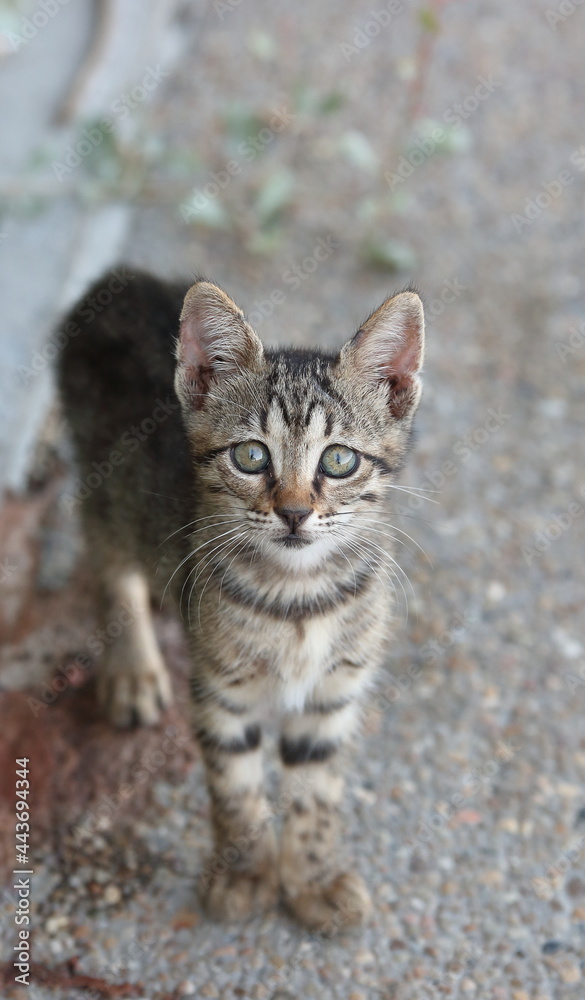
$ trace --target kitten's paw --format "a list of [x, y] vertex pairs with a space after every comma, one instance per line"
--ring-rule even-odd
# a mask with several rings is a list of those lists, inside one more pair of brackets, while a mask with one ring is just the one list
[[212, 919], [220, 921], [231, 921], [242, 920], [275, 907], [278, 897], [278, 881], [275, 869], [268, 869], [259, 873], [230, 871], [229, 869], [220, 875], [215, 875], [209, 883], [202, 881], [200, 885], [200, 896], [207, 913]]
[[303, 925], [328, 937], [348, 928], [365, 924], [369, 919], [371, 912], [371, 900], [363, 879], [354, 873], [342, 873], [324, 884], [318, 882], [284, 887], [284, 898], [287, 906]]
[[117, 727], [124, 728], [136, 725], [154, 725], [159, 721], [162, 713], [172, 702], [172, 690], [169, 676], [162, 660], [156, 660], [149, 664], [142, 664], [138, 667], [130, 667], [123, 663], [116, 667], [111, 663], [107, 665], [98, 676], [98, 700], [112, 724]]

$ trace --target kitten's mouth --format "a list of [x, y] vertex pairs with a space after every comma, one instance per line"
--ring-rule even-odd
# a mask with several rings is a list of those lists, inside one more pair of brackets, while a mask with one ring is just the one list
[[304, 545], [310, 544], [310, 539], [295, 534], [289, 533], [288, 535], [280, 537], [278, 541], [287, 547], [301, 547]]

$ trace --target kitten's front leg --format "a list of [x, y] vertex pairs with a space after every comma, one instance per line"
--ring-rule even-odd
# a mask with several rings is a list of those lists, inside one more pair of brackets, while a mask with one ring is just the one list
[[344, 785], [342, 750], [356, 729], [359, 719], [359, 705], [353, 696], [355, 689], [362, 687], [364, 676], [354, 664], [342, 664], [319, 684], [304, 712], [286, 715], [281, 739], [280, 752], [285, 771], [285, 787], [291, 804], [284, 821], [279, 869], [280, 879], [286, 903], [300, 921], [307, 926], [328, 935], [348, 926], [365, 923], [372, 905], [366, 888], [359, 875], [344, 870], [339, 856], [340, 808]]
[[139, 569], [127, 568], [119, 571], [102, 571], [99, 577], [101, 588], [101, 616], [104, 628], [95, 633], [94, 639], [104, 650], [103, 662], [99, 666], [97, 682], [98, 698], [113, 724], [120, 727], [127, 727], [136, 723], [150, 725], [158, 723], [161, 713], [172, 701], [171, 682], [157, 643], [150, 607], [150, 594], [146, 577]]
[[273, 815], [265, 795], [261, 747], [261, 732], [255, 711], [246, 706], [245, 685], [226, 686], [220, 693], [198, 679], [193, 683], [195, 729], [204, 757], [211, 803], [214, 844], [213, 853], [204, 865], [200, 875], [200, 894], [208, 912], [215, 920], [240, 919], [269, 908], [276, 902], [278, 891], [275, 836], [272, 827]]

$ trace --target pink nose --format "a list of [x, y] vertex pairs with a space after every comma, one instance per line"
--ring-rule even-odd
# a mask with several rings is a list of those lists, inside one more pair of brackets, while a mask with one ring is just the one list
[[299, 509], [275, 508], [276, 514], [282, 519], [289, 529], [290, 535], [296, 535], [299, 527], [312, 513], [312, 509]]

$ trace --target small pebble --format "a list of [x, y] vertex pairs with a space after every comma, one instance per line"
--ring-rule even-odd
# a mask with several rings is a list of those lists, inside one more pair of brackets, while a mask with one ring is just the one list
[[189, 980], [184, 980], [177, 988], [177, 992], [179, 996], [193, 996], [196, 992], [196, 987], [194, 983]]
[[120, 902], [122, 895], [121, 891], [118, 886], [111, 884], [104, 889], [104, 900], [107, 905], [115, 905]]
[[562, 946], [560, 942], [555, 940], [551, 940], [546, 942], [542, 946], [542, 953], [548, 955], [557, 953], [561, 948]]
[[362, 965], [369, 964], [375, 962], [375, 958], [374, 954], [370, 951], [366, 949], [361, 948], [356, 951], [354, 957], [355, 963]]
[[488, 585], [486, 592], [486, 595], [490, 603], [500, 603], [507, 594], [506, 587], [499, 581], [491, 581]]
[[500, 820], [498, 825], [500, 829], [506, 832], [513, 834], [517, 834], [519, 830], [519, 826], [518, 821], [515, 817], [512, 816], [508, 817], [504, 817]]
[[45, 925], [45, 928], [48, 934], [52, 935], [57, 933], [66, 926], [69, 924], [69, 917], [64, 914], [55, 914], [48, 919]]
[[585, 881], [578, 877], [573, 877], [566, 883], [566, 892], [572, 897], [585, 895]]
[[580, 968], [575, 963], [563, 963], [558, 970], [561, 980], [565, 983], [572, 984], [581, 982], [582, 977]]

